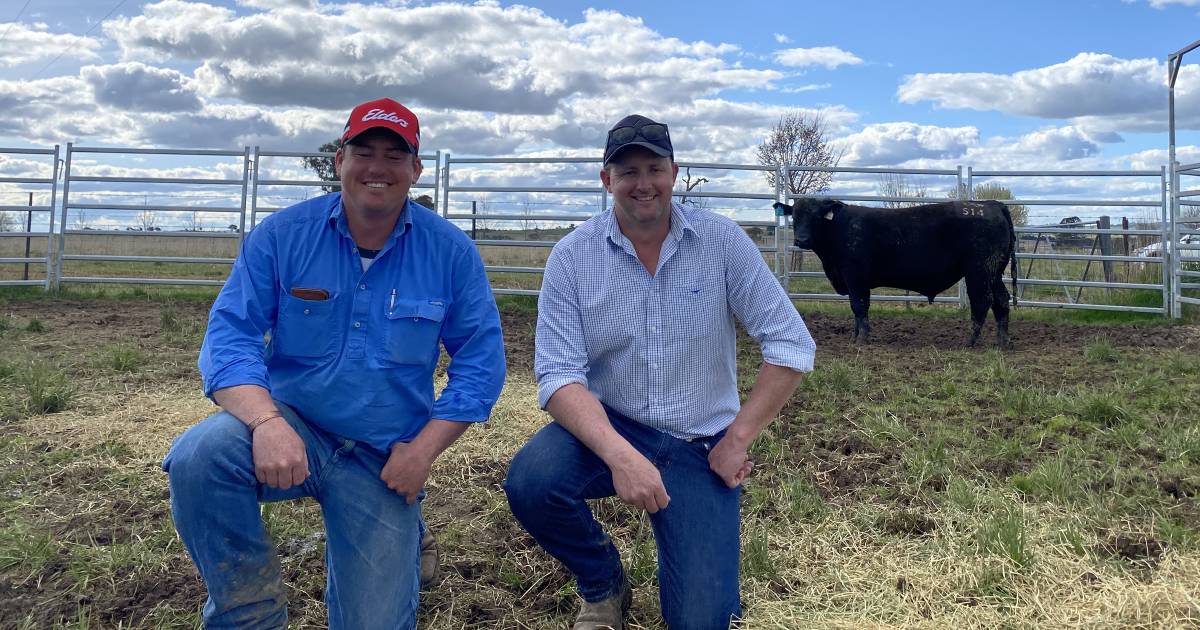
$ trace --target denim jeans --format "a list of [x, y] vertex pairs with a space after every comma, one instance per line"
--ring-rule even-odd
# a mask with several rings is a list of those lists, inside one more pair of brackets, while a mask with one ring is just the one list
[[[741, 487], [730, 489], [709, 467], [707, 456], [721, 435], [684, 441], [607, 410], [614, 429], [659, 469], [670, 500], [667, 507], [649, 516], [657, 544], [660, 605], [664, 619], [671, 630], [728, 628], [731, 618], [740, 617], [739, 575], [740, 529], [739, 499]], [[611, 471], [599, 457], [557, 423], [551, 423], [536, 434], [513, 459], [504, 487], [514, 516], [545, 550], [564, 564], [576, 577], [580, 594], [588, 602], [597, 602], [618, 592], [625, 580], [618, 552], [593, 515], [585, 500], [615, 495]]]
[[202, 612], [207, 629], [274, 629], [287, 627], [287, 606], [279, 561], [262, 522], [258, 503], [313, 497], [321, 506], [326, 531], [327, 601], [330, 629], [415, 628], [419, 581], [420, 502], [409, 506], [403, 497], [388, 489], [379, 476], [387, 455], [364, 445], [326, 433], [300, 418], [292, 409], [279, 403], [280, 411], [305, 442], [310, 476], [301, 485], [284, 490], [271, 488], [255, 480], [250, 433], [243, 423], [226, 411], [214, 414], [177, 437], [162, 465], [169, 475], [172, 514], [178, 532], [206, 584], [209, 595]]

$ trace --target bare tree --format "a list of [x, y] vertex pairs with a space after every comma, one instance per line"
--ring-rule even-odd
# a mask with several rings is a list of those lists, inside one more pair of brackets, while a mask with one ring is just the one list
[[153, 210], [146, 209], [139, 212], [136, 218], [138, 230], [146, 231], [157, 231], [156, 227], [158, 216]]
[[184, 231], [197, 232], [203, 231], [203, 220], [201, 219], [199, 211], [193, 209], [187, 219], [187, 223]]
[[887, 173], [881, 175], [876, 187], [876, 196], [887, 197], [899, 197], [916, 199], [912, 201], [882, 201], [883, 207], [892, 208], [910, 207], [922, 203], [921, 199], [927, 197], [927, 187], [922, 184], [916, 184], [910, 181], [903, 173]]
[[[302, 158], [305, 167], [311, 170], [323, 181], [338, 181], [333, 157], [318, 156]], [[318, 150], [325, 153], [333, 153], [337, 151], [340, 145], [339, 139], [321, 145]], [[333, 192], [340, 188], [326, 185], [321, 187], [325, 192]]]
[[705, 198], [701, 197], [694, 199], [689, 199], [687, 193], [701, 186], [709, 181], [707, 178], [700, 176], [693, 177], [690, 173], [690, 167], [685, 167], [685, 175], [682, 180], [683, 189], [680, 201], [681, 204], [689, 204], [695, 207], [702, 208], [706, 207]]
[[[978, 200], [998, 200], [1002, 201], [1011, 200], [1015, 198], [1011, 189], [1003, 185], [994, 183], [988, 183], [975, 185], [971, 198]], [[1028, 222], [1028, 208], [1020, 204], [1006, 203], [1015, 226], [1025, 226]], [[963, 184], [950, 192], [948, 196], [956, 199], [967, 198], [966, 185]]]
[[[757, 149], [758, 162], [763, 165], [781, 165], [815, 167], [836, 167], [840, 161], [843, 152], [834, 150], [830, 145], [826, 123], [821, 115], [793, 112], [782, 117], [777, 125]], [[785, 182], [791, 195], [827, 191], [834, 174], [824, 171], [790, 171]], [[766, 170], [765, 174], [768, 184], [773, 188], [776, 184], [776, 172]]]
[[4, 232], [17, 231], [17, 220], [9, 212], [0, 211], [0, 232]]
[[91, 221], [87, 214], [87, 209], [80, 208], [76, 210], [73, 224], [74, 230], [87, 230], [91, 228]]

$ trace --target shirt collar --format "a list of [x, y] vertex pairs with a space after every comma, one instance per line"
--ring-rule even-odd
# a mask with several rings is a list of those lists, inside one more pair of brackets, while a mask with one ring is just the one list
[[[699, 234], [691, 224], [687, 217], [688, 213], [681, 204], [672, 201], [671, 208], [671, 227], [665, 240], [679, 242], [689, 233], [699, 239]], [[628, 249], [632, 250], [632, 245], [621, 231], [615, 215], [615, 206], [610, 208], [606, 215], [607, 224], [606, 229], [606, 237], [611, 243], [623, 247], [628, 244]]]
[[[333, 194], [330, 203], [329, 222], [339, 233], [348, 238], [352, 238], [348, 228], [341, 192]], [[389, 239], [389, 243], [410, 229], [413, 224], [413, 202], [410, 198], [406, 200], [405, 205]]]

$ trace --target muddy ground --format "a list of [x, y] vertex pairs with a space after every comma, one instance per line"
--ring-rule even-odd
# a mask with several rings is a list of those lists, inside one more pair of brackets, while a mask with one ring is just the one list
[[[102, 627], [140, 626], [163, 606], [193, 611], [203, 599], [203, 585], [193, 569], [177, 555], [173, 566], [148, 567], [134, 580], [115, 580], [112, 588], [80, 588], [78, 574], [63, 557], [48, 557], [36, 577], [6, 574], [0, 558], [0, 628], [15, 627], [32, 619], [34, 627], [50, 627], [76, 618], [81, 607], [92, 610], [92, 620]], [[164, 330], [164, 305], [156, 301], [65, 300], [0, 302], [0, 314], [22, 323], [37, 318], [49, 332], [41, 336], [25, 338], [32, 353], [61, 357], [115, 344], [159, 345]], [[814, 313], [805, 319], [819, 347], [818, 366], [829, 360], [852, 360], [870, 372], [875, 365], [882, 371], [900, 361], [913, 372], [943, 370], [947, 353], [963, 349], [970, 325], [965, 318], [894, 315], [874, 318], [871, 346], [851, 344], [852, 321], [849, 316]], [[1061, 366], [1079, 362], [1081, 347], [1097, 339], [1107, 339], [1116, 350], [1174, 349], [1200, 354], [1200, 327], [1155, 324], [1099, 325], [1017, 319], [1011, 326], [1014, 349], [1005, 354], [1011, 364], [1052, 387], [1065, 385]], [[422, 597], [422, 618], [442, 614], [470, 627], [495, 627], [506, 611], [485, 601], [455, 600], [454, 587], [483, 583], [510, 590], [521, 606], [551, 619], [574, 608], [574, 596], [562, 590], [569, 577], [556, 570], [533, 586], [508, 584], [494, 572], [495, 558], [449, 553], [443, 561], [444, 588]], [[845, 434], [834, 419], [815, 419], [784, 438], [803, 452], [807, 468], [822, 471], [818, 490], [831, 503], [851, 500], [863, 488], [895, 483], [897, 452], [886, 452]], [[55, 492], [59, 505], [44, 504], [49, 531], [54, 539], [101, 546], [128, 541], [170, 529], [165, 484], [159, 483], [135, 496], [116, 498], [84, 523], [70, 515], [80, 507], [69, 502], [70, 490]], [[322, 572], [322, 559], [300, 540], [280, 548], [288, 580], [297, 584], [290, 594], [293, 620], [320, 618], [314, 603], [321, 599], [320, 581], [302, 579]], [[534, 314], [514, 307], [502, 313], [510, 377], [532, 380]], [[511, 518], [493, 518], [487, 526], [495, 554], [527, 552], [533, 545]], [[430, 522], [447, 522], [469, 497], [449, 489], [426, 502]], [[916, 511], [904, 512], [883, 527], [899, 534], [926, 535], [934, 525]], [[1111, 541], [1116, 553], [1142, 558], [1158, 555], [1161, 544], [1155, 540], [1118, 538]], [[506, 461], [480, 461], [470, 480], [499, 492]], [[23, 461], [0, 461], [1, 478], [21, 481], [26, 487], [53, 490], [61, 479], [30, 480], [22, 474]], [[1161, 481], [1162, 491], [1187, 504], [1188, 520], [1200, 524], [1193, 498], [1196, 489], [1177, 479]], [[209, 305], [182, 301], [169, 306], [171, 316], [183, 321], [203, 322]], [[1022, 468], [1022, 461], [979, 461], [979, 473], [1006, 477]], [[180, 367], [159, 374], [179, 381], [196, 380], [194, 346]], [[19, 434], [20, 422], [0, 423], [0, 440]], [[50, 453], [63, 447], [53, 442], [36, 440], [28, 449]], [[984, 332], [981, 356], [992, 343], [995, 328], [990, 323]], [[782, 415], [800, 413], [802, 403], [794, 402]], [[1138, 456], [1151, 460], [1162, 455], [1149, 448]], [[743, 338], [742, 353], [752, 353], [753, 345]], [[109, 472], [97, 466], [95, 480], [103, 479]], [[910, 499], [900, 495], [895, 501], [904, 507]], [[147, 476], [157, 473], [145, 463]], [[86, 485], [86, 478], [69, 482]]]

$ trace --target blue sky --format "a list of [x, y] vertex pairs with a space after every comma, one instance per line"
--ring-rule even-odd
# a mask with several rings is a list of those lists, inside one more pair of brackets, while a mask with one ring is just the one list
[[[446, 149], [457, 155], [590, 155], [598, 153], [605, 129], [627, 112], [645, 113], [670, 124], [681, 160], [753, 163], [753, 150], [781, 115], [793, 111], [822, 115], [846, 165], [952, 168], [960, 163], [995, 169], [1152, 169], [1166, 162], [1166, 55], [1200, 37], [1200, 0], [1103, 0], [1071, 2], [758, 2], [578, 2], [510, 3], [344, 2], [309, 0], [125, 0], [6, 0], [0, 4], [0, 146], [97, 145], [241, 149], [245, 145], [284, 150], [311, 149], [336, 135], [350, 106], [386, 94], [410, 105], [421, 116], [426, 147]], [[1200, 125], [1200, 73], [1186, 63], [1178, 91], [1181, 160], [1200, 161], [1195, 131]], [[0, 160], [0, 172], [19, 172], [22, 162]], [[1200, 50], [1186, 59], [1200, 64]]]

